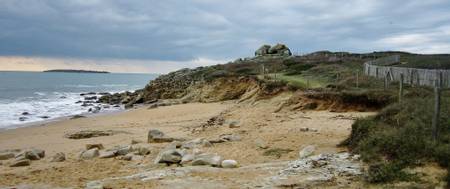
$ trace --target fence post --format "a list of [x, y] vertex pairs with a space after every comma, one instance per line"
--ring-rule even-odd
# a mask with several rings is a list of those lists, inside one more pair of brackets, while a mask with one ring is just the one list
[[389, 76], [388, 78], [388, 74], [387, 72], [384, 76], [384, 90], [387, 90], [389, 86], [389, 80], [388, 82]]
[[404, 76], [402, 72], [400, 75], [399, 91], [399, 101], [401, 104], [402, 100], [403, 92], [403, 88]]
[[[440, 107], [441, 93], [440, 87], [436, 85], [434, 89], [435, 94], [434, 107], [434, 111], [432, 123], [432, 135], [434, 140], [437, 141], [439, 130]], [[437, 85], [437, 80], [436, 83]]]

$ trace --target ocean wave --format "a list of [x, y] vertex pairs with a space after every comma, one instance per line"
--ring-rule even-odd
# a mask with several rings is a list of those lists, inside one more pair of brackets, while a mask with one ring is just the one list
[[75, 88], [94, 88], [99, 86], [93, 85], [86, 85], [82, 84], [79, 84], [75, 85], [63, 85], [64, 87]]
[[124, 84], [103, 84], [100, 86], [105, 87], [127, 87], [130, 85]]

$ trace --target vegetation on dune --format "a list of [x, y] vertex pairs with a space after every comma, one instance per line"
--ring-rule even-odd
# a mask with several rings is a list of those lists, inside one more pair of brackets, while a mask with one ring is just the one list
[[[394, 103], [385, 108], [377, 116], [357, 120], [352, 127], [352, 131], [350, 137], [343, 143], [355, 152], [361, 154], [362, 159], [370, 165], [367, 177], [368, 181], [377, 183], [380, 182], [389, 182], [397, 180], [404, 180], [413, 179], [415, 176], [404, 172], [404, 168], [417, 166], [427, 162], [435, 162], [444, 167], [449, 168], [450, 156], [450, 116], [449, 118], [450, 109], [446, 106], [442, 107], [440, 120], [439, 137], [437, 141], [433, 141], [431, 123], [433, 111], [433, 100], [430, 98], [410, 98], [400, 103]], [[450, 98], [444, 98], [443, 105], [450, 102]]]

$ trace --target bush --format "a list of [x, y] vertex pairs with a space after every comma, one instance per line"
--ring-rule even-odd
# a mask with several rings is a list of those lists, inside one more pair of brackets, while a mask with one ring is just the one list
[[[440, 121], [440, 132], [438, 141], [434, 141], [432, 137], [432, 132], [431, 123], [433, 111], [433, 100], [425, 98], [406, 99], [403, 103], [398, 103], [392, 104], [383, 109], [378, 115], [358, 120], [352, 126], [351, 135], [342, 144], [347, 145], [353, 152], [360, 153], [363, 161], [368, 162], [371, 166], [368, 175], [369, 182], [387, 182], [405, 179], [404, 174], [400, 172], [404, 167], [415, 166], [427, 161], [433, 161], [437, 162], [444, 167], [448, 167], [450, 160], [450, 125], [449, 108], [446, 106], [442, 106]], [[448, 99], [444, 98], [442, 104], [449, 104]], [[384, 162], [381, 166], [378, 162]]]
[[395, 164], [385, 163], [380, 163], [378, 164], [374, 164], [369, 166], [368, 172], [366, 176], [366, 180], [369, 182], [374, 183], [382, 183], [391, 182], [396, 180], [405, 181], [412, 180], [413, 176], [402, 171], [403, 167], [399, 165]]

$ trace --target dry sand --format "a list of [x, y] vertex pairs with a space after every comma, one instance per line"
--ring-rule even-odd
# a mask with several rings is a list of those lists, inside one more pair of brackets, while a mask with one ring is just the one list
[[[143, 160], [139, 162], [110, 159], [99, 159], [87, 161], [79, 161], [76, 156], [90, 143], [102, 143], [107, 149], [117, 145], [129, 145], [132, 139], [146, 141], [148, 129], [158, 129], [173, 137], [192, 139], [202, 137], [210, 139], [216, 138], [222, 134], [237, 134], [243, 137], [241, 141], [216, 144], [212, 147], [203, 149], [220, 154], [224, 159], [236, 159], [243, 167], [268, 163], [274, 163], [297, 159], [299, 150], [306, 145], [317, 145], [317, 153], [322, 153], [346, 151], [335, 146], [350, 134], [351, 124], [355, 121], [351, 118], [371, 115], [374, 113], [333, 113], [325, 111], [284, 111], [273, 113], [276, 108], [287, 96], [280, 96], [269, 100], [264, 100], [253, 103], [237, 103], [233, 101], [228, 102], [203, 104], [195, 103], [176, 105], [151, 109], [144, 107], [120, 113], [70, 120], [59, 121], [36, 126], [15, 129], [0, 132], [0, 150], [13, 149], [40, 148], [46, 150], [46, 159], [32, 162], [31, 166], [15, 168], [7, 166], [8, 162], [4, 161], [0, 168], [0, 187], [15, 186], [22, 184], [42, 184], [54, 187], [66, 187], [83, 188], [88, 181], [133, 174], [146, 170], [152, 170], [165, 169], [165, 166], [152, 164], [157, 152], [167, 144], [153, 144], [152, 153]], [[267, 173], [257, 172], [227, 170], [207, 174], [193, 173], [190, 177], [180, 181], [189, 186], [189, 179], [196, 178], [203, 178], [211, 181], [215, 179], [231, 183], [227, 186], [239, 187], [233, 184], [236, 180], [243, 179], [251, 180]], [[105, 130], [126, 131], [127, 133], [78, 140], [68, 139], [64, 137], [66, 133], [88, 129], [93, 130]], [[166, 188], [160, 183], [169, 182], [176, 182], [176, 179], [166, 179], [157, 182], [123, 181], [117, 181], [112, 188]], [[226, 126], [215, 126], [200, 130], [200, 126], [213, 116], [221, 116], [227, 120], [239, 120], [240, 128], [230, 128]], [[277, 148], [293, 150], [279, 157], [262, 155], [265, 150], [257, 147], [255, 143], [255, 139], [260, 139], [267, 143], [270, 149]], [[49, 162], [51, 156], [59, 152], [64, 152], [68, 158], [66, 162], [56, 163]], [[304, 132], [300, 130], [305, 126], [318, 132]]]

